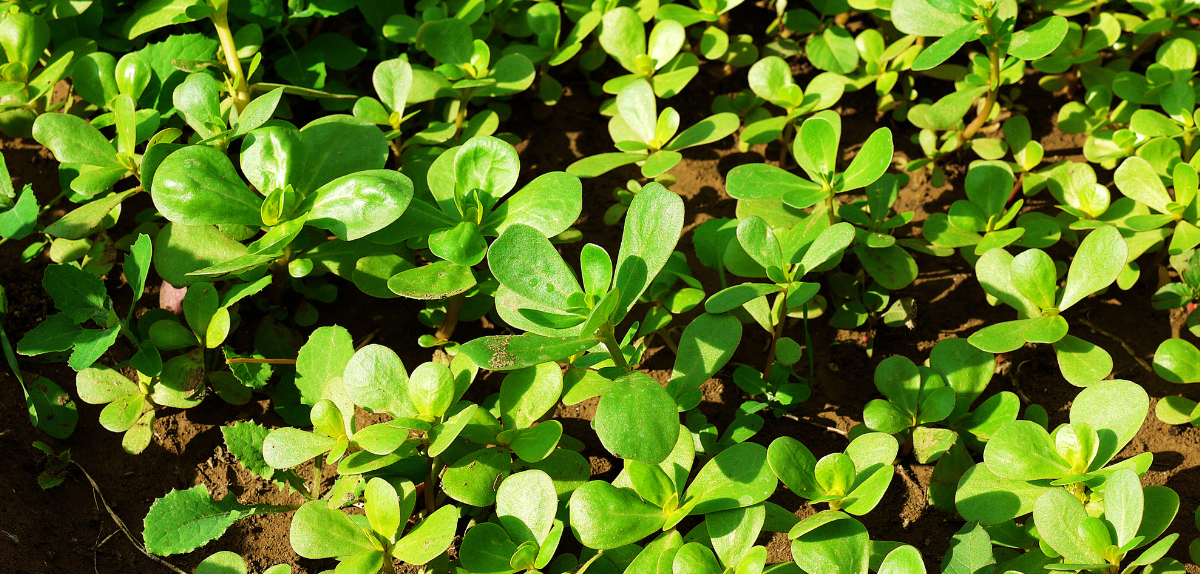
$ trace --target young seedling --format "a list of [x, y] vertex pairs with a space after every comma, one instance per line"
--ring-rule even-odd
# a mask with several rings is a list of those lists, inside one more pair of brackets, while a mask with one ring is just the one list
[[1159, 173], [1151, 163], [1140, 157], [1131, 157], [1122, 162], [1113, 176], [1118, 189], [1127, 197], [1148, 208], [1151, 213], [1130, 217], [1125, 221], [1126, 225], [1135, 231], [1142, 232], [1154, 231], [1163, 228], [1163, 232], [1172, 235], [1167, 251], [1169, 255], [1176, 256], [1191, 250], [1200, 244], [1200, 204], [1197, 200], [1197, 192], [1200, 182], [1196, 167], [1181, 162], [1175, 164], [1170, 180], [1174, 193], [1169, 193]]
[[615, 265], [603, 248], [593, 245], [584, 246], [581, 256], [584, 284], [581, 288], [574, 274], [548, 240], [534, 228], [523, 224], [510, 225], [489, 249], [488, 258], [491, 271], [500, 284], [496, 297], [497, 312], [509, 325], [530, 333], [525, 335], [484, 337], [463, 345], [460, 350], [482, 367], [494, 370], [511, 370], [548, 361], [561, 360], [603, 343], [616, 366], [627, 373], [631, 368], [614, 331], [669, 259], [682, 228], [683, 203], [679, 196], [659, 185], [651, 183], [632, 202], [625, 223], [625, 231]]
[[1018, 199], [1006, 208], [1015, 182], [1014, 174], [1006, 163], [998, 161], [986, 161], [973, 164], [965, 180], [967, 199], [954, 201], [947, 213], [934, 213], [929, 215], [922, 228], [922, 235], [936, 246], [946, 248], [959, 248], [968, 261], [975, 261], [989, 250], [1013, 245], [1029, 248], [1046, 248], [1057, 242], [1061, 234], [1058, 223], [1051, 217], [1036, 212], [1019, 215], [1025, 199]]
[[823, 201], [831, 226], [836, 220], [835, 195], [863, 188], [879, 179], [890, 165], [893, 153], [891, 131], [885, 128], [877, 129], [867, 140], [844, 172], [838, 172], [837, 167], [841, 129], [840, 115], [830, 112], [821, 112], [803, 122], [791, 150], [797, 162], [810, 179], [805, 179], [779, 168], [765, 164], [750, 164], [737, 167], [730, 171], [727, 184], [729, 194], [738, 199], [758, 200], [765, 199], [781, 199], [785, 205], [798, 209], [806, 209]]
[[[1161, 568], [1182, 564], [1165, 556], [1180, 534], [1175, 533], [1159, 539], [1174, 519], [1179, 507], [1179, 496], [1165, 486], [1143, 487], [1137, 473], [1130, 469], [1120, 469], [1112, 473], [1104, 483], [1103, 515], [1092, 516], [1081, 500], [1064, 489], [1052, 489], [1039, 496], [1033, 506], [1033, 517], [1042, 545], [1061, 557], [1061, 564], [1048, 564], [1047, 570], [1116, 572], [1131, 573], [1137, 566], [1143, 566], [1145, 571], [1156, 571]], [[1122, 564], [1130, 553], [1138, 548], [1146, 548], [1139, 553], [1122, 570]]]
[[849, 444], [844, 453], [832, 453], [818, 460], [802, 443], [789, 437], [776, 438], [770, 445], [768, 459], [772, 473], [796, 495], [814, 504], [827, 502], [831, 511], [842, 511], [858, 516], [868, 513], [879, 503], [896, 473], [893, 467], [900, 445], [893, 436], [883, 433], [869, 433], [858, 437]]
[[1053, 260], [1041, 250], [1029, 249], [1015, 257], [1003, 249], [993, 249], [985, 253], [976, 264], [976, 271], [982, 286], [989, 295], [1018, 310], [1018, 320], [988, 326], [971, 335], [968, 340], [978, 348], [993, 353], [1005, 353], [1013, 351], [1028, 343], [1049, 343], [1054, 346], [1060, 369], [1067, 381], [1076, 386], [1088, 386], [1106, 377], [1112, 371], [1112, 357], [1100, 347], [1067, 334], [1068, 324], [1061, 314], [1084, 298], [1111, 285], [1127, 263], [1128, 246], [1115, 227], [1105, 226], [1094, 230], [1082, 241], [1070, 266], [1064, 288], [1058, 289], [1058, 274]]
[[554, 3], [536, 3], [525, 12], [526, 23], [534, 33], [536, 45], [514, 45], [535, 64], [539, 66], [538, 95], [546, 105], [555, 105], [563, 95], [563, 85], [549, 74], [548, 68], [560, 66], [568, 62], [582, 50], [584, 41], [601, 24], [602, 18], [601, 13], [594, 11], [588, 12], [578, 19], [574, 27], [564, 36], [562, 25], [562, 10]]
[[488, 251], [487, 237], [501, 237], [510, 228], [518, 227], [533, 231], [546, 241], [566, 231], [577, 219], [582, 208], [582, 185], [575, 176], [560, 171], [543, 174], [515, 193], [511, 193], [519, 177], [520, 163], [516, 151], [510, 144], [489, 136], [480, 136], [441, 154], [429, 169], [427, 178], [432, 197], [417, 197], [411, 202], [407, 215], [370, 237], [374, 242], [391, 245], [404, 241], [427, 248], [437, 259], [426, 265], [405, 270], [388, 278], [388, 288], [399, 296], [427, 300], [450, 300], [436, 338], [447, 341], [454, 330], [467, 291], [478, 284], [471, 267], [483, 261]]
[[547, 566], [554, 557], [564, 530], [564, 522], [555, 518], [558, 507], [558, 499], [551, 477], [542, 471], [534, 469], [513, 474], [502, 480], [496, 491], [495, 515], [498, 522], [482, 522], [467, 531], [459, 549], [461, 563], [468, 572], [489, 572], [499, 574], [510, 574], [520, 571], [539, 571]]
[[409, 481], [401, 479], [390, 481], [376, 476], [368, 481], [363, 491], [364, 515], [349, 515], [324, 500], [312, 501], [305, 504], [293, 516], [289, 536], [293, 549], [301, 556], [311, 559], [334, 558], [339, 560], [338, 570], [351, 574], [392, 574], [396, 573], [394, 561], [417, 565], [426, 565], [446, 551], [453, 541], [459, 520], [459, 508], [446, 506], [424, 517], [410, 528], [406, 528], [413, 513], [416, 502], [416, 487]]
[[836, 74], [822, 73], [813, 78], [803, 91], [795, 82], [789, 65], [779, 56], [767, 56], [755, 63], [750, 69], [748, 79], [751, 90], [760, 98], [783, 109], [785, 113], [781, 116], [773, 116], [768, 112], [759, 116], [747, 117], [746, 128], [740, 136], [741, 140], [750, 145], [778, 140], [781, 144], [780, 163], [786, 160], [786, 150], [793, 145], [796, 123], [800, 118], [831, 107], [841, 98], [845, 89], [845, 80]]
[[893, 215], [893, 207], [899, 196], [899, 189], [907, 183], [907, 177], [885, 174], [866, 187], [864, 199], [855, 201], [839, 208], [839, 216], [856, 226], [853, 250], [864, 271], [877, 283], [890, 290], [902, 289], [914, 281], [918, 273], [917, 264], [909, 250], [940, 256], [950, 255], [948, 249], [930, 245], [918, 239], [912, 238], [897, 239], [893, 234], [893, 230], [910, 222], [914, 212], [906, 212]]
[[767, 499], [775, 490], [777, 482], [767, 465], [767, 450], [759, 444], [743, 443], [726, 449], [711, 459], [684, 488], [693, 455], [690, 448], [677, 449], [682, 459], [670, 458], [657, 465], [626, 460], [624, 480], [630, 488], [623, 488], [603, 481], [590, 481], [574, 491], [569, 502], [570, 524], [576, 538], [586, 547], [598, 550], [608, 550], [634, 543], [661, 530], [670, 531], [687, 516], [702, 515], [755, 505]]
[[968, 409], [985, 389], [992, 376], [995, 364], [992, 355], [975, 348], [964, 339], [953, 338], [940, 341], [931, 351], [928, 366], [917, 366], [903, 356], [889, 357], [880, 363], [875, 372], [875, 386], [887, 398], [871, 400], [864, 409], [864, 426], [868, 430], [902, 436], [906, 449], [911, 448], [920, 463], [927, 464], [937, 460], [959, 440], [974, 448], [980, 448], [1001, 425], [1016, 420], [1019, 409], [1019, 400], [1015, 394], [1005, 391], [991, 397], [971, 413]]
[[51, 28], [42, 14], [33, 14], [28, 6], [14, 3], [5, 6], [0, 14], [0, 47], [5, 60], [0, 68], [0, 131], [12, 137], [31, 138], [31, 130], [36, 118], [66, 105], [71, 99], [52, 103], [51, 98], [54, 87], [61, 80], [71, 75], [73, 67], [84, 55], [95, 50], [96, 42], [86, 37], [74, 37], [57, 46], [53, 53], [43, 61], [51, 42]]
[[[240, 161], [245, 181], [225, 154], [207, 145], [193, 145], [171, 152], [159, 165], [149, 189], [158, 211], [173, 224], [160, 232], [155, 263], [160, 276], [174, 285], [185, 285], [199, 277], [242, 275], [268, 268], [277, 276], [303, 277], [313, 270], [313, 262], [305, 252], [325, 243], [302, 231], [324, 229], [344, 242], [362, 238], [393, 224], [404, 212], [413, 196], [412, 182], [404, 175], [385, 169], [387, 142], [375, 126], [351, 116], [328, 116], [298, 129], [285, 122], [274, 122], [250, 131], [242, 145]], [[212, 225], [250, 227], [239, 238], [255, 235], [254, 228], [266, 228], [266, 233], [246, 246], [213, 229]]]
[[616, 98], [617, 114], [609, 121], [609, 132], [616, 146], [621, 152], [605, 153], [580, 159], [567, 168], [567, 172], [583, 178], [596, 177], [623, 165], [640, 164], [642, 176], [649, 179], [660, 178], [682, 160], [681, 150], [718, 141], [734, 133], [739, 125], [739, 118], [733, 113], [717, 113], [678, 133], [680, 117], [676, 109], [668, 107], [658, 114], [655, 94], [647, 80], [635, 79], [621, 89]]
[[1146, 453], [1109, 465], [1113, 458], [1128, 443], [1141, 427], [1149, 408], [1149, 397], [1141, 387], [1129, 381], [1108, 379], [1083, 389], [1072, 403], [1069, 422], [1049, 432], [1037, 422], [1021, 420], [1006, 423], [993, 433], [984, 451], [984, 462], [971, 467], [960, 480], [955, 498], [958, 511], [964, 518], [986, 524], [996, 524], [1023, 516], [1034, 510], [1036, 501], [1048, 491], [1058, 490], [1082, 502], [1102, 500], [1106, 480], [1120, 469], [1134, 469], [1141, 476], [1148, 468], [1154, 455]]
[[699, 71], [697, 57], [689, 52], [681, 52], [686, 36], [684, 25], [674, 20], [662, 19], [655, 25], [647, 39], [644, 22], [634, 9], [624, 6], [620, 6], [606, 12], [603, 17], [599, 39], [600, 44], [609, 55], [629, 73], [609, 80], [603, 84], [604, 93], [617, 94], [630, 84], [642, 80], [652, 85], [652, 93], [663, 98], [669, 98], [679, 93]]
[[12, 346], [4, 329], [4, 324], [7, 317], [9, 304], [5, 290], [0, 285], [0, 343], [6, 363], [21, 387], [25, 398], [27, 411], [31, 424], [55, 438], [68, 438], [73, 432], [78, 420], [78, 416], [75, 404], [58, 384], [44, 377], [38, 376], [27, 385], [23, 377]]
[[[1023, 68], [1023, 61], [1037, 60], [1048, 55], [1062, 43], [1068, 28], [1068, 21], [1060, 16], [1050, 16], [1022, 30], [1015, 30], [1015, 5], [1003, 2], [979, 3], [968, 0], [950, 0], [933, 4], [920, 0], [901, 0], [893, 7], [894, 23], [901, 32], [917, 36], [941, 37], [926, 48], [911, 63], [914, 71], [930, 70], [945, 62], [969, 42], [980, 38], [987, 47], [987, 55], [978, 59], [987, 62], [983, 69], [967, 77], [967, 86], [943, 98], [933, 105], [921, 104], [909, 109], [909, 120], [923, 128], [939, 130], [951, 129], [955, 140], [938, 151], [945, 153], [959, 148], [972, 140], [993, 116], [1001, 85], [1006, 81], [1013, 84], [1021, 78], [1004, 77], [1004, 68]], [[984, 99], [973, 122], [961, 128], [956, 127], [980, 96]]]

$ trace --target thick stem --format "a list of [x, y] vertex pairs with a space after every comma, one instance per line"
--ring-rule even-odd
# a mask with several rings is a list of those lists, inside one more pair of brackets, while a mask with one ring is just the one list
[[1192, 158], [1194, 151], [1193, 147], [1195, 138], [1195, 134], [1192, 130], [1184, 131], [1183, 137], [1182, 156], [1183, 162], [1190, 162]]
[[319, 499], [321, 494], [321, 484], [323, 480], [324, 455], [319, 455], [314, 458], [314, 468], [312, 477], [313, 487], [309, 490], [313, 500]]
[[593, 562], [603, 555], [603, 550], [600, 550], [587, 561], [576, 570], [575, 569], [575, 574], [584, 574]]
[[828, 213], [829, 223], [832, 227], [836, 222], [835, 217], [834, 203], [835, 201], [835, 194], [833, 190], [829, 190], [829, 194], [826, 199], [826, 206]]
[[456, 327], [464, 303], [465, 297], [464, 292], [451, 297], [447, 302], [447, 307], [445, 317], [435, 336], [439, 340], [446, 341], [451, 337]]
[[660, 329], [654, 332], [663, 340], [666, 345], [674, 354], [678, 355], [678, 347], [675, 343], [671, 338], [669, 332], [663, 329]]
[[[1000, 69], [999, 48], [995, 46], [988, 47], [990, 66], [990, 86], [983, 105], [978, 111], [977, 117], [958, 135], [956, 149], [960, 148], [968, 141], [975, 136], [986, 123], [991, 114], [997, 100], [1000, 80]], [[989, 23], [988, 32], [993, 33]]]
[[1158, 32], [1148, 37], [1145, 41], [1134, 49], [1130, 56], [1131, 63], [1139, 58], [1138, 57], [1163, 38], [1163, 32]]
[[778, 341], [782, 336], [782, 333], [787, 316], [787, 305], [786, 300], [787, 288], [776, 296], [776, 304], [779, 308], [777, 322], [774, 329], [766, 364], [763, 370], [763, 378], [764, 384], [769, 384], [771, 373], [776, 356], [776, 349]]
[[227, 14], [227, 6], [224, 6], [210, 16], [216, 29], [221, 45], [223, 54], [234, 85], [233, 99], [236, 111], [240, 114], [250, 101], [250, 90], [241, 65], [233, 35], [228, 23]]
[[795, 136], [792, 135], [794, 127], [793, 121], [789, 120], [785, 125], [784, 129], [779, 139], [780, 145], [779, 159], [778, 161], [780, 169], [785, 169], [787, 164], [787, 153], [790, 146], [790, 139]]
[[437, 508], [436, 497], [436, 486], [442, 466], [442, 462], [440, 456], [433, 458], [430, 474], [425, 484], [424, 495], [427, 512], [426, 516], [432, 515]]
[[229, 365], [236, 364], [274, 364], [295, 365], [297, 361], [296, 359], [281, 359], [259, 358], [233, 358], [225, 360], [225, 364]]
[[604, 338], [603, 342], [613, 360], [615, 365], [621, 368], [628, 373], [631, 369], [622, 352], [620, 343], [616, 339], [614, 326], [610, 325], [605, 325], [602, 329]]

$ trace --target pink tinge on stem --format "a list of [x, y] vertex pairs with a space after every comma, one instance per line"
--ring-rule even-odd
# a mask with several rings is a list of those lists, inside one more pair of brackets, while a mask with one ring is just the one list
[[160, 307], [178, 315], [182, 313], [182, 302], [187, 293], [188, 287], [176, 287], [163, 280], [160, 290], [159, 297], [159, 303]]

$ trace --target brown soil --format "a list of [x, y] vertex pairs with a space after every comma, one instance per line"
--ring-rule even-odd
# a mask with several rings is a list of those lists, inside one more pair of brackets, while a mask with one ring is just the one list
[[[99, 407], [78, 402], [79, 427], [68, 440], [54, 440], [29, 425], [19, 387], [7, 369], [0, 369], [0, 484], [10, 503], [0, 506], [0, 571], [15, 574], [54, 572], [168, 572], [135, 549], [122, 534], [78, 467], [73, 467], [64, 485], [42, 492], [35, 480], [42, 456], [30, 444], [37, 439], [70, 453], [95, 481], [109, 506], [139, 541], [142, 521], [151, 503], [171, 490], [205, 484], [215, 496], [234, 495], [241, 500], [277, 504], [295, 502], [241, 468], [224, 449], [219, 426], [249, 419], [274, 427], [282, 424], [265, 399], [235, 408], [212, 398], [190, 411], [167, 410], [155, 423], [153, 444], [138, 457], [122, 452], [119, 437], [98, 426]], [[871, 382], [875, 364], [898, 353], [922, 362], [935, 341], [965, 335], [983, 325], [1013, 318], [1012, 310], [988, 307], [968, 265], [960, 259], [918, 256], [921, 278], [896, 296], [913, 296], [919, 308], [914, 330], [879, 328], [871, 357], [863, 344], [867, 330], [839, 331], [813, 321], [816, 372], [813, 396], [793, 413], [796, 420], [771, 417], [754, 441], [764, 444], [781, 435], [797, 438], [819, 456], [844, 449], [846, 439], [829, 428], [845, 431], [860, 420], [863, 406], [878, 395]], [[1132, 290], [1095, 297], [1067, 314], [1075, 335], [1105, 346], [1115, 358], [1116, 376], [1138, 382], [1154, 397], [1186, 392], [1143, 369], [1116, 339], [1081, 326], [1084, 316], [1108, 333], [1117, 333], [1139, 358], [1149, 362], [1159, 342], [1179, 332], [1179, 316], [1149, 308], [1153, 273], [1147, 273]], [[610, 151], [611, 141], [584, 82], [568, 82], [571, 94], [550, 110], [524, 95], [513, 102], [514, 115], [504, 126], [525, 140], [520, 146], [525, 182], [545, 172], [560, 170], [579, 157]], [[962, 520], [925, 504], [932, 466], [916, 464], [910, 457], [902, 460], [892, 485], [879, 508], [862, 518], [874, 539], [903, 541], [919, 548], [933, 571]], [[733, 217], [735, 202], [724, 193], [724, 174], [737, 165], [779, 157], [776, 146], [758, 146], [743, 155], [728, 138], [715, 146], [686, 152], [674, 189], [686, 199], [685, 231], [679, 246], [711, 294], [717, 281], [692, 256], [691, 229], [711, 217]], [[1170, 486], [1181, 496], [1181, 511], [1170, 531], [1182, 534], [1170, 555], [1186, 563], [1188, 542], [1198, 534], [1189, 516], [1200, 500], [1200, 429], [1166, 426], [1151, 416], [1121, 457], [1154, 451], [1156, 460], [1144, 482]], [[322, 310], [319, 325], [342, 324], [358, 341], [366, 337], [396, 350], [410, 367], [429, 359], [429, 352], [414, 345], [416, 334], [430, 331], [414, 319], [421, 305], [406, 300], [372, 300], [347, 283], [339, 283], [341, 298]], [[319, 572], [333, 563], [302, 560], [288, 546], [288, 515], [266, 515], [240, 521], [217, 541], [189, 554], [166, 558], [185, 572], [216, 550], [231, 550], [246, 557], [253, 573], [276, 563], [292, 563], [295, 573]], [[988, 393], [1017, 389], [1048, 410], [1052, 424], [1064, 422], [1076, 390], [1061, 379], [1050, 347], [1024, 348], [1002, 359]], [[27, 240], [0, 245], [0, 281], [14, 306], [6, 329], [14, 342], [50, 312], [53, 306], [39, 285], [46, 258], [25, 266], [18, 261]], [[600, 215], [613, 201], [612, 190], [638, 174], [630, 167], [584, 183], [585, 211], [577, 226], [588, 240], [616, 253], [621, 228], [604, 226]], [[900, 233], [917, 233], [926, 214], [944, 210], [961, 195], [967, 156], [947, 163], [948, 184], [935, 189], [920, 174], [902, 191], [897, 211], [916, 210], [915, 224]], [[900, 158], [920, 152], [909, 140], [911, 126], [875, 116], [872, 96], [849, 93], [840, 106], [848, 155], [878, 126], [893, 128]], [[1047, 162], [1079, 155], [1081, 140], [1055, 130], [1052, 115], [1066, 100], [1024, 85], [1033, 131], [1046, 147]], [[2, 149], [18, 185], [32, 183], [43, 202], [58, 188], [56, 164], [41, 147], [17, 140], [4, 142]], [[682, 96], [670, 101], [686, 126], [707, 116], [712, 96], [746, 84], [744, 69], [725, 79], [702, 73]], [[612, 478], [620, 468], [601, 447], [587, 424], [595, 409], [595, 400], [556, 410], [568, 433], [586, 443], [595, 479]], [[723, 374], [706, 384], [702, 413], [723, 429], [745, 395]], [[768, 338], [750, 325], [734, 362], [762, 364]], [[67, 367], [25, 359], [22, 368], [58, 382], [74, 396], [73, 374]], [[666, 349], [652, 349], [643, 367], [662, 382], [669, 376], [673, 356]], [[772, 500], [803, 516], [814, 511], [782, 487]], [[770, 563], [791, 560], [785, 535], [769, 537]], [[463, 341], [491, 332], [478, 323], [461, 324], [455, 338]], [[490, 376], [475, 383], [480, 398], [495, 391], [500, 377]], [[1026, 207], [1054, 213], [1045, 193]], [[566, 260], [577, 261], [581, 244], [562, 246]], [[787, 333], [803, 341], [797, 324]], [[120, 276], [108, 278], [115, 292]], [[50, 222], [63, 212], [47, 213]]]

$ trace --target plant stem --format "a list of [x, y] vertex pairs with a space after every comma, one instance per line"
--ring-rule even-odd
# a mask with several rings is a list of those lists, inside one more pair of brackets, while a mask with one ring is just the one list
[[239, 115], [250, 101], [250, 90], [241, 65], [233, 35], [228, 23], [227, 14], [227, 3], [210, 16], [216, 29], [221, 45], [225, 60], [234, 84], [234, 91], [232, 95], [235, 108]]
[[225, 364], [229, 365], [236, 364], [276, 364], [295, 365], [297, 361], [296, 359], [281, 359], [259, 358], [233, 358], [225, 360]]
[[464, 303], [465, 297], [465, 293], [460, 293], [451, 297], [447, 302], [447, 307], [445, 317], [435, 336], [439, 340], [446, 341], [451, 337], [456, 327]]
[[319, 499], [321, 494], [321, 485], [323, 477], [324, 455], [319, 455], [314, 458], [314, 468], [312, 477], [313, 487], [309, 490], [313, 500]]
[[678, 355], [678, 347], [675, 343], [671, 338], [669, 332], [663, 329], [660, 329], [654, 332], [663, 340], [666, 345], [674, 354]]
[[1137, 60], [1139, 56], [1164, 37], [1162, 32], [1156, 32], [1150, 36], [1141, 44], [1136, 47], [1130, 56], [1131, 63]]
[[[988, 49], [990, 67], [989, 90], [983, 105], [978, 111], [977, 117], [958, 135], [956, 149], [960, 148], [968, 141], [975, 136], [988, 120], [997, 100], [1000, 81], [1000, 69], [999, 48], [991, 45]], [[994, 34], [989, 19], [988, 34]]]
[[779, 139], [780, 145], [779, 159], [778, 161], [780, 169], [786, 169], [789, 144], [789, 140], [792, 136], [792, 132], [794, 128], [794, 121], [789, 119], [786, 123]]
[[815, 369], [815, 354], [811, 336], [808, 326], [807, 307], [806, 305], [803, 310], [803, 317], [805, 337], [805, 342], [809, 358], [810, 367], [809, 378], [809, 382], [810, 388], [815, 382], [815, 378], [816, 374]]
[[584, 574], [593, 562], [595, 562], [599, 557], [603, 555], [603, 550], [600, 550], [594, 555], [586, 562], [577, 569], [575, 570], [575, 574]]
[[605, 325], [602, 329], [604, 338], [603, 342], [616, 366], [621, 368], [628, 373], [631, 369], [622, 352], [621, 347], [615, 336], [615, 328], [611, 325]]
[[433, 459], [430, 474], [425, 484], [424, 495], [427, 512], [426, 516], [432, 515], [437, 506], [436, 501], [436, 493], [435, 489], [442, 466], [442, 461], [439, 455]]
[[826, 206], [828, 213], [829, 222], [830, 226], [836, 224], [834, 207], [835, 197], [835, 192], [830, 188], [829, 193], [826, 199]]
[[771, 373], [776, 356], [776, 348], [778, 340], [782, 337], [782, 333], [787, 315], [787, 305], [786, 301], [787, 289], [785, 289], [776, 296], [776, 304], [779, 308], [777, 323], [773, 332], [772, 340], [770, 345], [766, 364], [763, 370], [763, 378], [764, 384], [769, 384]]

